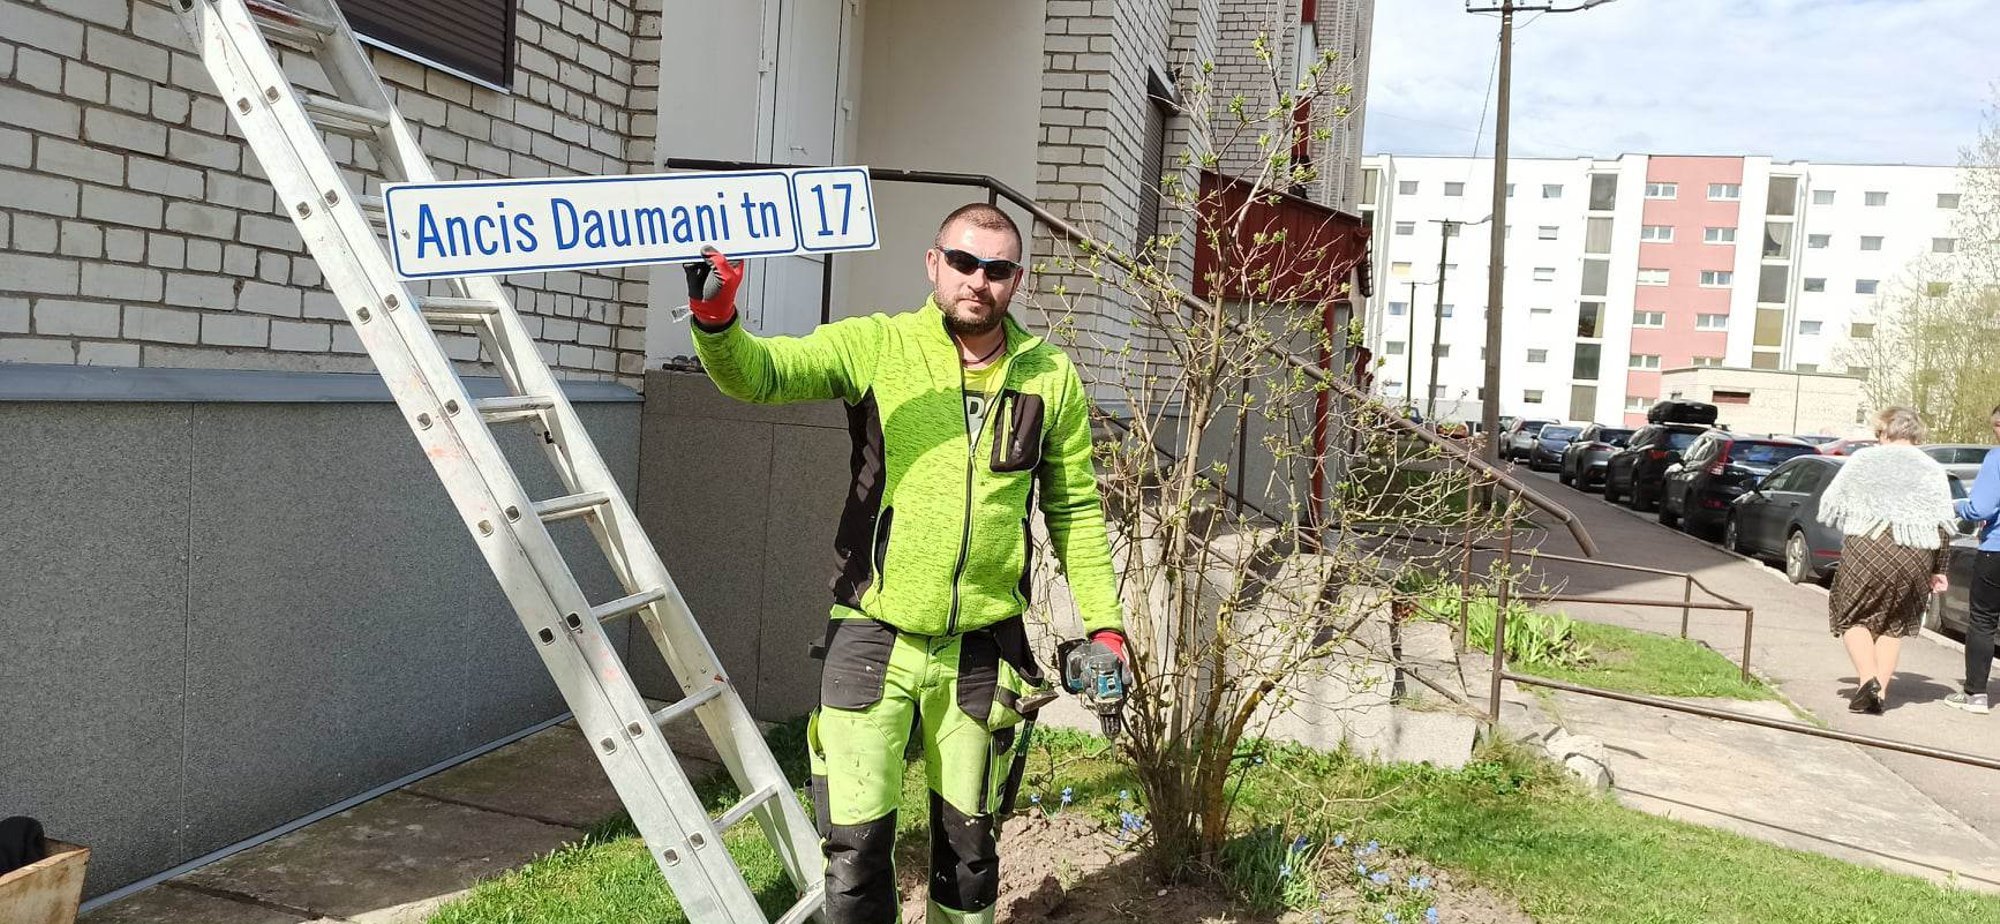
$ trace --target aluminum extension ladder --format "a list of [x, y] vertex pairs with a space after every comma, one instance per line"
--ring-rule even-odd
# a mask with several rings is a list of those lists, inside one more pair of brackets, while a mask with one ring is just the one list
[[[453, 280], [450, 297], [422, 296], [395, 276], [382, 237], [382, 201], [353, 190], [326, 148], [323, 131], [366, 142], [390, 181], [432, 182], [436, 176], [333, 0], [175, 0], [182, 19], [225, 103], [299, 231], [598, 757], [663, 874], [693, 924], [741, 924], [768, 920], [722, 842], [725, 829], [754, 816], [801, 896], [776, 924], [795, 924], [818, 917], [824, 903], [823, 863], [817, 833], [731, 681], [495, 277]], [[698, 718], [744, 798], [711, 819], [661, 730], [665, 722]], [[601, 624], [637, 613], [686, 695], [657, 713], [642, 698]], [[554, 520], [585, 519], [629, 595], [594, 604], [588, 601], [546, 526]], [[541, 501], [528, 497], [489, 429], [504, 422], [532, 428], [570, 494]], [[511, 394], [473, 400], [436, 335], [438, 329], [475, 332]], [[272, 45], [311, 53], [334, 89], [332, 97], [294, 89]]]

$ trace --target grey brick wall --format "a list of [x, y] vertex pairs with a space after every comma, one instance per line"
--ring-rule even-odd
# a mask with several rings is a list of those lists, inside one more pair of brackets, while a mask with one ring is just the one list
[[[361, 372], [372, 367], [288, 219], [276, 213], [273, 193], [233, 128], [176, 16], [164, 0], [0, 0], [0, 307], [0, 361]], [[660, 19], [657, 0], [520, 0], [512, 92], [502, 92], [375, 48], [370, 56], [442, 178], [626, 173], [650, 163], [658, 68], [636, 62], [656, 59]], [[515, 304], [560, 376], [640, 382], [644, 358], [645, 272], [616, 270], [510, 277]], [[373, 172], [372, 158], [357, 144], [331, 137], [329, 149], [360, 178]], [[468, 373], [482, 371], [477, 343], [468, 335], [451, 335], [446, 348]], [[311, 61], [287, 52], [286, 67], [301, 87], [325, 86]]]

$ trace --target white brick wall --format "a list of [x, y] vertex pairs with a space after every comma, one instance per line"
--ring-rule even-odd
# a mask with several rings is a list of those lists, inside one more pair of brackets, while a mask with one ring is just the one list
[[[0, 361], [337, 371], [371, 368], [318, 271], [232, 127], [167, 0], [0, 0]], [[650, 163], [659, 25], [658, 0], [522, 0], [517, 17], [517, 64], [510, 93], [495, 91], [376, 49], [370, 56], [444, 178], [626, 173]], [[642, 270], [514, 276], [509, 285], [562, 375], [641, 383], [646, 275]], [[374, 161], [359, 145], [331, 138], [334, 156], [366, 173]], [[314, 64], [287, 56], [287, 72], [308, 89], [325, 85]], [[447, 345], [468, 371], [479, 371], [477, 341], [462, 337]]]

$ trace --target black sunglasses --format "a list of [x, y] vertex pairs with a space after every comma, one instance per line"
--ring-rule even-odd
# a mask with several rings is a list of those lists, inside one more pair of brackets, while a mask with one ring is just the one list
[[941, 248], [936, 248], [950, 267], [957, 272], [969, 275], [976, 270], [983, 270], [990, 281], [1004, 281], [1011, 278], [1022, 269], [1021, 265], [1014, 261], [1002, 259], [982, 259], [962, 250]]

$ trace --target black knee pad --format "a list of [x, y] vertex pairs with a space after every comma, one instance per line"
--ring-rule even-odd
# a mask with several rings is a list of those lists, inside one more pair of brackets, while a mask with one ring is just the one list
[[897, 816], [892, 812], [880, 819], [857, 825], [832, 825], [825, 841], [827, 865], [826, 911], [832, 924], [893, 924], [898, 912], [893, 860]]
[[936, 793], [930, 794], [931, 870], [930, 898], [944, 908], [965, 912], [983, 911], [996, 903], [999, 881], [998, 853], [993, 816], [989, 814], [966, 816]]

